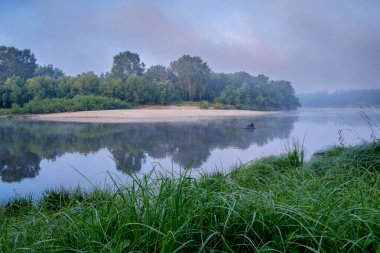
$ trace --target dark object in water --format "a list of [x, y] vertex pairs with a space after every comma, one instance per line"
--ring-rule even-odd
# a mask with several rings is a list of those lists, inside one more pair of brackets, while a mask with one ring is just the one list
[[256, 129], [256, 128], [253, 122], [249, 123], [246, 127], [243, 128], [246, 129]]

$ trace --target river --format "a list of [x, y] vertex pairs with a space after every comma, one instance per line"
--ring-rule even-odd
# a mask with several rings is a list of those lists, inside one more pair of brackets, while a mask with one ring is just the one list
[[[217, 170], [227, 171], [233, 167], [264, 156], [280, 154], [285, 152], [289, 146], [298, 141], [305, 148], [307, 160], [316, 151], [334, 145], [352, 145], [379, 137], [380, 110], [367, 108], [346, 108], [342, 109], [300, 109], [296, 111], [284, 112], [269, 115], [253, 117], [240, 117], [172, 123], [95, 124], [42, 122], [23, 120], [0, 120], [0, 200], [4, 201], [13, 197], [32, 195], [37, 198], [46, 189], [61, 187], [70, 188], [77, 186], [90, 190], [93, 184], [103, 187], [111, 184], [110, 176], [119, 182], [128, 182], [130, 172], [146, 173], [152, 170], [176, 172], [184, 168], [190, 168], [192, 173], [210, 172]], [[251, 121], [258, 127], [253, 131], [242, 128]]]

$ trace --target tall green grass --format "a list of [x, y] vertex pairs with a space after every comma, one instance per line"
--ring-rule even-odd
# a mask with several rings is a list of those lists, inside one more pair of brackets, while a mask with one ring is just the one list
[[184, 170], [177, 175], [164, 174], [154, 171], [141, 177], [132, 174], [133, 182], [129, 185], [120, 185], [115, 181], [114, 189], [95, 189], [91, 192], [84, 192], [79, 189], [68, 191], [62, 189], [47, 192], [36, 204], [30, 198], [16, 199], [0, 206], [0, 252], [7, 252], [279, 252], [380, 252], [380, 201], [380, 142], [374, 142], [353, 147], [336, 147], [316, 153], [309, 162], [304, 163], [302, 150], [292, 150], [281, 156], [268, 157], [226, 173], [217, 172], [195, 178], [191, 177], [188, 170]]

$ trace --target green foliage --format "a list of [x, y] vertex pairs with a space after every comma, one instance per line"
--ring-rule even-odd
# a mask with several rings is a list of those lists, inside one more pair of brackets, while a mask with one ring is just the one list
[[15, 103], [19, 105], [22, 105], [28, 101], [28, 97], [25, 85], [24, 86], [24, 82], [20, 77], [14, 76], [12, 77], [7, 79], [4, 86], [1, 87], [0, 92], [2, 92], [0, 95], [1, 103], [5, 108], [9, 108], [11, 105]]
[[153, 86], [147, 82], [146, 78], [142, 76], [132, 75], [130, 75], [127, 80], [125, 89], [126, 91], [126, 100], [128, 103], [135, 104], [153, 104], [155, 100], [155, 95]]
[[228, 79], [224, 83], [228, 84], [221, 92], [219, 97], [217, 97], [213, 102], [231, 105], [239, 109], [258, 110], [265, 110], [296, 109], [299, 104], [298, 100], [295, 96], [295, 92], [290, 83], [286, 81], [269, 81], [269, 78], [263, 75], [258, 75], [257, 77], [251, 76], [244, 72], [240, 72], [233, 74], [223, 76]]
[[173, 84], [169, 81], [163, 81], [156, 84], [155, 88], [156, 92], [155, 93], [157, 97], [157, 102], [158, 104], [167, 105], [180, 102], [181, 98], [180, 94]]
[[212, 104], [212, 108], [215, 109], [216, 109], [220, 110], [225, 109], [225, 105], [221, 104], [223, 103], [216, 102]]
[[121, 80], [123, 79], [118, 78], [116, 79], [106, 78], [102, 80], [101, 81], [99, 87], [99, 92], [101, 96], [117, 98], [123, 100], [127, 99], [126, 98], [126, 83]]
[[116, 78], [120, 78], [124, 80], [128, 78], [128, 76], [133, 75], [140, 75], [144, 72], [145, 66], [144, 62], [140, 62], [140, 58], [138, 54], [136, 53], [132, 53], [129, 51], [124, 51], [115, 56], [114, 57], [113, 64], [111, 72], [114, 77]]
[[35, 70], [37, 66], [36, 63], [36, 59], [33, 53], [29, 49], [19, 50], [14, 47], [0, 46], [0, 83], [4, 83], [7, 79], [13, 76], [17, 76], [22, 79], [26, 79], [33, 76]]
[[75, 78], [73, 77], [63, 76], [65, 77], [61, 77], [58, 79], [57, 90], [57, 94], [58, 98], [73, 98], [76, 94], [74, 90], [74, 86], [73, 84], [75, 80]]
[[207, 101], [200, 101], [199, 104], [200, 108], [204, 109], [208, 109], [210, 106], [209, 102]]
[[4, 216], [9, 217], [13, 217], [18, 216], [27, 215], [28, 211], [33, 208], [33, 202], [32, 197], [25, 197], [23, 198], [18, 198], [8, 201], [4, 206]]
[[39, 76], [27, 80], [26, 85], [25, 85], [28, 98], [28, 100], [31, 99], [39, 100], [47, 98], [52, 98], [56, 97], [56, 85], [52, 78], [48, 76]]
[[[218, 110], [234, 110], [238, 108], [233, 105], [220, 103], [221, 102], [215, 102], [212, 104], [212, 108]], [[240, 108], [237, 109], [247, 109], [249, 108], [245, 108], [240, 107]]]
[[[268, 110], [286, 110], [298, 108], [299, 103], [294, 94], [294, 89], [288, 81], [271, 81], [268, 77], [263, 75], [253, 76], [245, 72], [239, 72], [228, 74], [211, 72], [210, 68], [200, 57], [185, 55], [170, 63], [170, 68], [160, 65], [151, 66], [145, 73], [145, 67], [138, 54], [127, 51], [122, 52], [115, 56], [111, 72], [97, 76], [92, 72], [88, 72], [75, 76], [65, 76], [63, 72], [51, 65], [37, 66], [33, 54], [28, 50], [22, 51], [14, 48], [0, 47], [0, 73], [4, 75], [0, 77], [0, 108], [11, 108], [13, 104], [16, 109], [29, 102], [34, 103], [39, 100], [58, 98], [73, 98], [77, 96], [86, 96], [90, 95], [121, 99], [134, 105], [157, 104], [165, 105], [185, 101], [208, 101], [208, 103], [214, 103], [219, 107], [225, 109]], [[205, 103], [203, 107], [209, 107]]]
[[[219, 172], [206, 174], [194, 179], [186, 168], [176, 176], [155, 171], [141, 176], [130, 174], [132, 182], [127, 185], [121, 185], [114, 180], [114, 190], [100, 190], [96, 188], [90, 193], [78, 190], [70, 191], [61, 190], [49, 191], [34, 205], [26, 200], [14, 201], [0, 206], [0, 251], [6, 252], [29, 251], [35, 252], [72, 251], [100, 252], [105, 251], [130, 252], [349, 252], [375, 252], [379, 250], [380, 236], [379, 231], [380, 205], [378, 199], [380, 193], [379, 176], [378, 171], [369, 170], [370, 166], [377, 165], [380, 159], [378, 142], [344, 149], [342, 153], [333, 157], [336, 162], [332, 162], [331, 157], [314, 157], [309, 163], [296, 165], [286, 162], [290, 158], [285, 155], [278, 157], [269, 157], [236, 169], [227, 174]], [[362, 163], [370, 158], [371, 163]]]
[[172, 71], [164, 66], [160, 65], [154, 65], [150, 67], [145, 74], [146, 77], [149, 82], [153, 84], [157, 84], [161, 82], [165, 82], [167, 81], [174, 82], [176, 79], [176, 77]]
[[34, 76], [48, 76], [53, 79], [56, 80], [60, 77], [64, 76], [64, 72], [50, 64], [42, 66], [37, 66], [36, 70], [35, 71]]
[[16, 114], [41, 113], [51, 113], [58, 112], [75, 111], [98, 110], [121, 109], [130, 108], [130, 106], [124, 101], [118, 99], [96, 96], [77, 96], [72, 99], [56, 98], [50, 99], [36, 100], [32, 100], [25, 104], [21, 107], [16, 104], [13, 104], [9, 112]]
[[184, 55], [176, 61], [170, 63], [171, 68], [174, 73], [178, 78], [177, 83], [178, 87], [181, 92], [183, 99], [192, 101], [195, 100], [201, 100], [205, 94], [206, 89], [209, 76], [211, 71], [207, 64], [199, 57], [193, 57], [189, 55]]
[[97, 95], [98, 93], [99, 80], [97, 76], [92, 72], [86, 72], [88, 73], [83, 73], [79, 75], [75, 78], [71, 88], [73, 89], [71, 91], [72, 95], [82, 95], [80, 96], [87, 95]]

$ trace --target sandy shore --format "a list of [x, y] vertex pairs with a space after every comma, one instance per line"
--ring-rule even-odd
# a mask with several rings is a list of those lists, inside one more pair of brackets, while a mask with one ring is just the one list
[[117, 110], [86, 111], [45, 114], [41, 114], [26, 116], [27, 119], [43, 121], [77, 122], [100, 123], [118, 123], [141, 122], [162, 122], [185, 121], [201, 119], [226, 117], [247, 116], [255, 116], [273, 113], [271, 112], [240, 110], [225, 110], [203, 109], [191, 106], [153, 106], [139, 109]]

